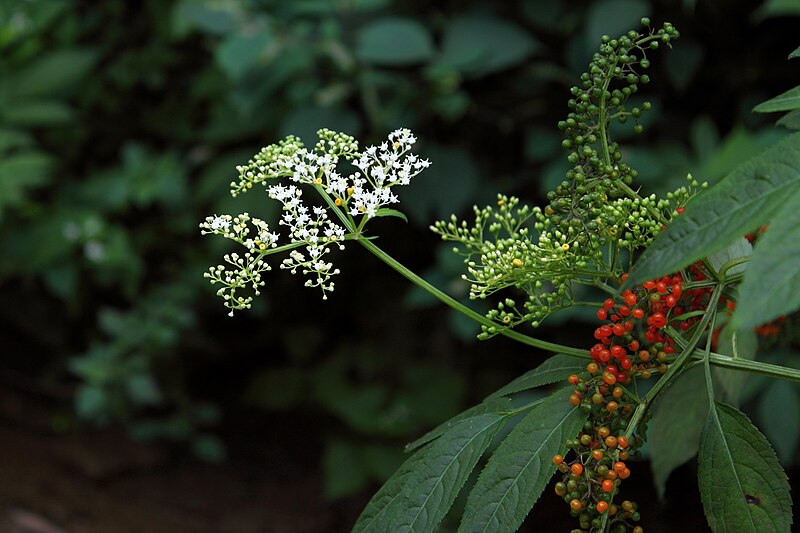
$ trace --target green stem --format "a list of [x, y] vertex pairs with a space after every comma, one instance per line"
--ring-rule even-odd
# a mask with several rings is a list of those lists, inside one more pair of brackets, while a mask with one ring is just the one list
[[[372, 242], [363, 238], [359, 238], [358, 242], [374, 255], [407, 279], [450, 307], [488, 328], [499, 328], [497, 324], [480, 314], [459, 302], [411, 271]], [[564, 354], [587, 359], [590, 358], [587, 350], [570, 347], [537, 339], [509, 329], [499, 329], [498, 333], [523, 344], [551, 352]]]
[[681, 354], [670, 367], [664, 375], [654, 385], [644, 398], [642, 403], [637, 407], [628, 424], [625, 436], [630, 438], [646, 411], [658, 395], [680, 372], [685, 363], [692, 357], [695, 348], [704, 334], [709, 323], [716, 315], [716, 307], [719, 299], [722, 293], [722, 286], [717, 286], [711, 296], [708, 305], [708, 309], [713, 311], [706, 314], [699, 324], [694, 334]]

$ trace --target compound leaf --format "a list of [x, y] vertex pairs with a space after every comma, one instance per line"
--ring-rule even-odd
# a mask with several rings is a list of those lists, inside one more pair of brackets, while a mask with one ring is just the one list
[[689, 202], [684, 213], [674, 219], [645, 251], [635, 265], [625, 287], [680, 269], [712, 253], [748, 232], [770, 221], [777, 207], [800, 186], [800, 134], [793, 134], [738, 167], [717, 185]]
[[740, 288], [736, 311], [732, 323], [738, 328], [750, 327], [764, 323], [791, 312], [800, 307], [800, 239], [800, 188], [797, 188], [785, 202], [772, 216], [768, 229], [757, 243]]
[[497, 391], [491, 394], [487, 399], [503, 396], [555, 382], [564, 379], [571, 375], [585, 370], [585, 363], [580, 359], [575, 357], [562, 354], [558, 354], [548, 359], [536, 368], [515, 379]]
[[381, 531], [404, 532], [433, 532], [449, 510], [469, 475], [497, 432], [506, 420], [504, 416], [493, 412], [462, 420], [424, 450], [424, 459], [405, 481], [399, 498], [395, 499], [387, 508]]
[[496, 532], [515, 532], [538, 498], [554, 472], [552, 457], [559, 453], [566, 453], [566, 440], [577, 436], [588, 415], [567, 401], [571, 389], [567, 388], [558, 391], [544, 400], [523, 419], [502, 442], [490, 459], [469, 496], [463, 518], [458, 533]]
[[705, 513], [711, 529], [715, 532], [789, 533], [792, 522], [792, 505], [787, 478], [767, 440], [742, 412], [724, 403], [714, 402], [710, 411], [702, 434], [699, 453], [698, 480]]

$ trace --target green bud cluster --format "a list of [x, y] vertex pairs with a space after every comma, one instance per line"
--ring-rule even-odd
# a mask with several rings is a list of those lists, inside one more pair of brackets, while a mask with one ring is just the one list
[[[486, 338], [524, 322], [537, 326], [554, 311], [575, 305], [574, 291], [578, 283], [606, 287], [609, 280], [618, 281], [622, 273], [630, 267], [622, 265], [623, 258], [632, 260], [633, 254], [620, 254], [620, 250], [633, 251], [649, 244], [694, 192], [698, 184], [693, 182], [662, 199], [641, 196], [630, 187], [638, 173], [623, 162], [619, 146], [610, 139], [609, 128], [613, 121], [624, 123], [631, 117], [639, 130], [638, 118], [651, 107], [646, 101], [640, 108], [626, 109], [627, 99], [650, 79], [642, 72], [649, 67], [647, 51], [669, 44], [680, 35], [671, 24], [665, 23], [662, 28], [641, 34], [633, 30], [615, 40], [605, 36], [579, 86], [572, 87], [568, 118], [558, 124], [565, 133], [563, 147], [569, 150], [568, 160], [572, 165], [563, 182], [547, 195], [549, 203], [544, 209], [520, 206], [517, 198], [498, 195], [497, 206], [474, 207], [475, 222], [471, 225], [452, 216], [450, 220], [437, 222], [431, 229], [445, 240], [459, 243], [453, 251], [464, 256], [468, 272], [461, 277], [470, 283], [470, 298], [485, 299], [504, 289], [513, 289], [528, 296], [520, 305], [508, 298], [501, 301], [485, 315], [497, 325], [484, 328], [479, 338]], [[649, 28], [649, 19], [641, 22]]]
[[[584, 246], [592, 234], [601, 234], [603, 230], [588, 223], [600, 217], [603, 206], [614, 199], [629, 195], [630, 186], [639, 173], [623, 162], [619, 145], [610, 139], [609, 129], [612, 122], [626, 123], [631, 118], [635, 124], [634, 129], [638, 134], [643, 130], [637, 119], [652, 107], [649, 102], [644, 102], [641, 108], [635, 107], [629, 110], [626, 105], [630, 96], [638, 92], [639, 85], [649, 83], [649, 76], [643, 72], [650, 66], [647, 50], [657, 49], [660, 43], [670, 46], [671, 41], [679, 37], [678, 31], [668, 22], [661, 29], [642, 34], [633, 30], [615, 40], [603, 35], [599, 51], [593, 55], [588, 71], [580, 76], [581, 83], [571, 89], [572, 98], [567, 103], [571, 111], [565, 120], [557, 124], [566, 136], [561, 146], [570, 151], [566, 159], [572, 166], [566, 174], [566, 179], [548, 194], [549, 205], [544, 209], [552, 224]], [[643, 24], [649, 28], [650, 20], [643, 19]], [[618, 89], [611, 85], [622, 85]]]

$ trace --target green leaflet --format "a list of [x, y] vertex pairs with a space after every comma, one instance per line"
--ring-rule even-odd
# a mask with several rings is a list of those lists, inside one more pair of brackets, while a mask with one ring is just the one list
[[767, 113], [781, 111], [789, 111], [800, 108], [800, 85], [783, 93], [760, 104], [753, 108], [753, 112]]
[[788, 113], [780, 118], [776, 123], [776, 125], [784, 127], [791, 130], [800, 130], [800, 109], [798, 109]]
[[673, 470], [693, 457], [697, 454], [701, 432], [708, 413], [708, 401], [703, 370], [696, 367], [685, 372], [659, 396], [650, 425], [650, 433], [651, 467], [655, 484], [659, 497], [663, 498], [667, 479]]
[[420, 450], [407, 459], [373, 496], [357, 520], [351, 533], [382, 533], [385, 529], [390, 510], [395, 502], [399, 500], [402, 490], [413, 473], [422, 467], [425, 463], [426, 457], [430, 453], [431, 447]]
[[413, 442], [405, 446], [405, 451], [409, 452], [437, 438], [449, 430], [463, 420], [483, 414], [492, 413], [504, 415], [512, 410], [510, 399], [506, 397], [500, 397], [485, 401], [464, 411], [461, 413], [441, 424]]
[[788, 59], [792, 59], [795, 58], [800, 57], [800, 47], [799, 47], [793, 51], [788, 57]]
[[369, 518], [358, 522], [354, 531], [433, 532], [449, 510], [467, 478], [506, 419], [503, 415], [488, 413], [464, 420], [454, 426], [428, 447], [411, 457], [421, 456], [418, 462], [404, 468], [408, 461], [402, 466], [400, 479], [392, 482], [391, 490], [382, 491], [381, 498], [374, 504], [370, 502], [362, 515]]
[[786, 198], [800, 187], [800, 133], [796, 133], [775, 144], [752, 159], [741, 165], [717, 185], [689, 202], [684, 213], [674, 219], [670, 224], [641, 255], [624, 286], [629, 286], [682, 268], [730, 243], [736, 238], [767, 223], [772, 219], [776, 209]]
[[394, 217], [402, 219], [404, 222], [408, 223], [408, 220], [405, 214], [400, 211], [394, 209], [386, 208], [381, 208], [376, 211], [375, 216], [378, 217]]
[[800, 307], [800, 241], [800, 188], [797, 188], [781, 207], [773, 213], [769, 228], [757, 243], [739, 292], [736, 312], [731, 322], [738, 328], [749, 327], [764, 323], [791, 312]]
[[548, 397], [524, 418], [498, 447], [488, 462], [469, 496], [463, 518], [458, 531], [462, 533], [490, 532], [494, 533], [516, 531], [538, 498], [554, 472], [553, 455], [566, 452], [566, 440], [577, 435], [588, 415], [570, 404], [567, 399], [572, 388], [565, 388]]
[[585, 361], [575, 357], [562, 354], [558, 354], [549, 358], [536, 368], [517, 378], [489, 396], [488, 395], [487, 400], [501, 396], [507, 395], [565, 379], [570, 375], [580, 372], [585, 370]]
[[732, 407], [720, 402], [714, 402], [702, 434], [699, 454], [698, 481], [705, 513], [711, 529], [716, 533], [745, 533], [790, 532], [792, 520], [792, 505], [787, 478], [778, 461], [769, 443], [744, 414]]

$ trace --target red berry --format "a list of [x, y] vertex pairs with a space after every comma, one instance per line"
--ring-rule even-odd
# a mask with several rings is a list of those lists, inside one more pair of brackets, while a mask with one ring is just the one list
[[638, 299], [633, 293], [631, 293], [623, 297], [625, 302], [628, 306], [634, 306], [636, 303]]
[[611, 309], [613, 308], [615, 304], [613, 300], [614, 299], [608, 298], [603, 303], [603, 307], [606, 309]]
[[611, 492], [614, 488], [614, 482], [610, 480], [604, 480], [601, 485], [603, 491], [607, 492]]
[[635, 318], [640, 319], [644, 317], [645, 313], [643, 309], [639, 308], [635, 308], [632, 312], [632, 316]]
[[607, 311], [605, 308], [598, 309], [596, 314], [598, 319], [601, 320], [606, 320], [607, 318]]

